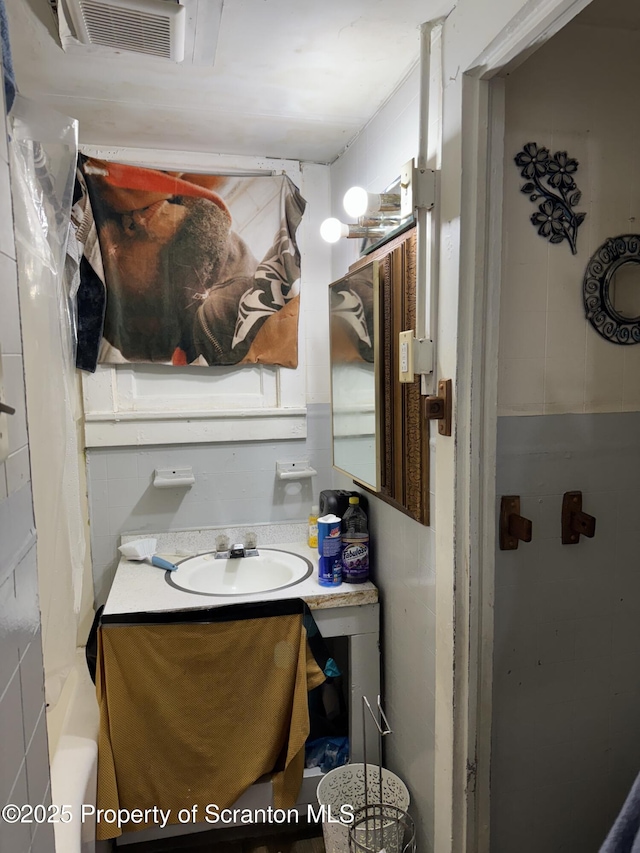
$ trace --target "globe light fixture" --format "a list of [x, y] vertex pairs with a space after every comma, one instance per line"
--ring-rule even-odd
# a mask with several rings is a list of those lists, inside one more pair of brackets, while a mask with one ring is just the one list
[[401, 199], [400, 193], [370, 193], [358, 186], [354, 186], [347, 191], [343, 199], [343, 205], [347, 214], [355, 219], [366, 216], [374, 216], [378, 214], [384, 214], [388, 217], [400, 217]]
[[344, 236], [347, 237], [349, 233], [349, 227], [336, 218], [332, 217], [324, 220], [320, 227], [320, 235], [326, 242], [331, 243], [338, 242], [340, 238]]
[[[353, 186], [343, 196], [343, 205], [347, 215], [356, 220], [356, 224], [346, 224], [334, 217], [324, 220], [320, 228], [321, 238], [330, 243], [337, 243], [341, 237], [354, 238], [376, 241], [391, 234], [408, 221], [401, 213], [401, 192], [371, 193], [359, 186]], [[399, 189], [400, 178], [387, 189]]]
[[343, 205], [346, 213], [352, 218], [357, 219], [367, 213], [369, 206], [369, 193], [364, 189], [357, 186], [353, 186], [345, 194], [343, 200]]

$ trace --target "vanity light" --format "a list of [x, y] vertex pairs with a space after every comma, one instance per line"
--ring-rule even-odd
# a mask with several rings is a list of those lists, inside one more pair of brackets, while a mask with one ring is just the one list
[[332, 217], [324, 220], [320, 227], [320, 232], [321, 236], [326, 242], [331, 243], [338, 242], [341, 237], [348, 236], [349, 229], [347, 225], [341, 222], [336, 218]]
[[351, 217], [356, 219], [365, 214], [369, 206], [369, 195], [366, 190], [357, 186], [353, 186], [345, 194], [343, 200], [343, 206], [347, 214]]
[[320, 233], [325, 242], [336, 243], [342, 237], [363, 239], [370, 242], [361, 248], [361, 254], [365, 254], [380, 244], [380, 240], [395, 236], [415, 221], [415, 211], [420, 208], [430, 209], [434, 205], [435, 195], [435, 174], [432, 170], [417, 169], [412, 159], [403, 166], [399, 178], [385, 188], [383, 193], [372, 193], [359, 186], [353, 186], [345, 194], [343, 200], [344, 209], [349, 217], [357, 220], [357, 224], [346, 224], [334, 217], [324, 220], [320, 228]]
[[346, 212], [349, 216], [356, 218], [381, 212], [389, 214], [400, 215], [401, 198], [399, 193], [370, 193], [358, 186], [354, 186], [347, 191], [343, 199], [343, 205]]
[[341, 237], [354, 238], [377, 238], [385, 236], [387, 229], [379, 226], [371, 227], [363, 225], [346, 224], [334, 217], [324, 220], [320, 227], [320, 235], [326, 242], [333, 243], [338, 242]]

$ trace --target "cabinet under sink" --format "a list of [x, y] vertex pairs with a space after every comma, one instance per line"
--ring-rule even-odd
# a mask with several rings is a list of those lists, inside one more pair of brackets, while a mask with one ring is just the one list
[[[343, 690], [348, 710], [348, 727], [351, 762], [363, 761], [362, 694], [374, 700], [380, 693], [379, 608], [377, 588], [371, 583], [330, 588], [322, 587], [317, 583], [317, 555], [300, 542], [258, 549], [265, 559], [278, 561], [269, 570], [273, 579], [276, 566], [281, 567], [286, 560], [289, 570], [305, 571], [299, 580], [288, 583], [283, 573], [277, 577], [286, 581], [282, 587], [248, 593], [208, 594], [180, 588], [161, 571], [145, 564], [133, 564], [121, 559], [103, 615], [103, 624], [122, 628], [152, 621], [159, 630], [162, 623], [186, 619], [195, 624], [204, 623], [218, 608], [237, 603], [249, 608], [255, 602], [285, 602], [291, 599], [302, 599], [308, 606], [322, 637], [335, 649], [343, 674]], [[116, 840], [118, 846], [220, 827], [206, 821], [126, 832]], [[273, 804], [273, 787], [271, 781], [260, 779], [245, 791], [233, 805], [234, 809], [268, 810]], [[307, 806], [317, 804], [316, 788], [323, 775], [319, 768], [305, 769], [296, 805], [301, 816], [307, 817]], [[194, 568], [194, 587], [202, 584], [197, 573], [215, 568], [214, 563], [249, 563], [258, 557], [216, 560], [212, 553], [188, 558], [181, 565], [191, 564]], [[369, 755], [375, 755], [377, 741], [372, 732], [367, 731], [367, 750]], [[166, 549], [159, 550], [160, 556], [177, 557]], [[221, 575], [230, 570], [227, 564], [218, 569]], [[175, 576], [181, 571], [167, 574]]]

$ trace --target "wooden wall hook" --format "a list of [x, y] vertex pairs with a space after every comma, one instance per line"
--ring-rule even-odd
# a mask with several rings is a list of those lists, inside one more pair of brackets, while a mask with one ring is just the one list
[[578, 544], [581, 535], [591, 538], [595, 535], [596, 518], [582, 511], [582, 491], [571, 491], [563, 494], [562, 513], [562, 544]]
[[513, 550], [517, 549], [520, 541], [530, 542], [532, 538], [532, 522], [520, 515], [520, 496], [502, 496], [501, 501], [499, 532], [499, 544], [500, 550]]
[[451, 436], [452, 432], [452, 379], [438, 381], [438, 396], [425, 396], [425, 417], [429, 420], [438, 420], [438, 430], [440, 435]]

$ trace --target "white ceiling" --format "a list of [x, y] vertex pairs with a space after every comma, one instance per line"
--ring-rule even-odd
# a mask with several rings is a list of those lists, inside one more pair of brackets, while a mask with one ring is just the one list
[[331, 163], [413, 68], [419, 56], [419, 24], [448, 12], [454, 4], [448, 0], [225, 0], [214, 68], [181, 67], [166, 61], [123, 54], [117, 57], [70, 55], [61, 50], [48, 0], [7, 0], [14, 63], [20, 91], [80, 120], [80, 141], [106, 146], [118, 145], [268, 156]]

